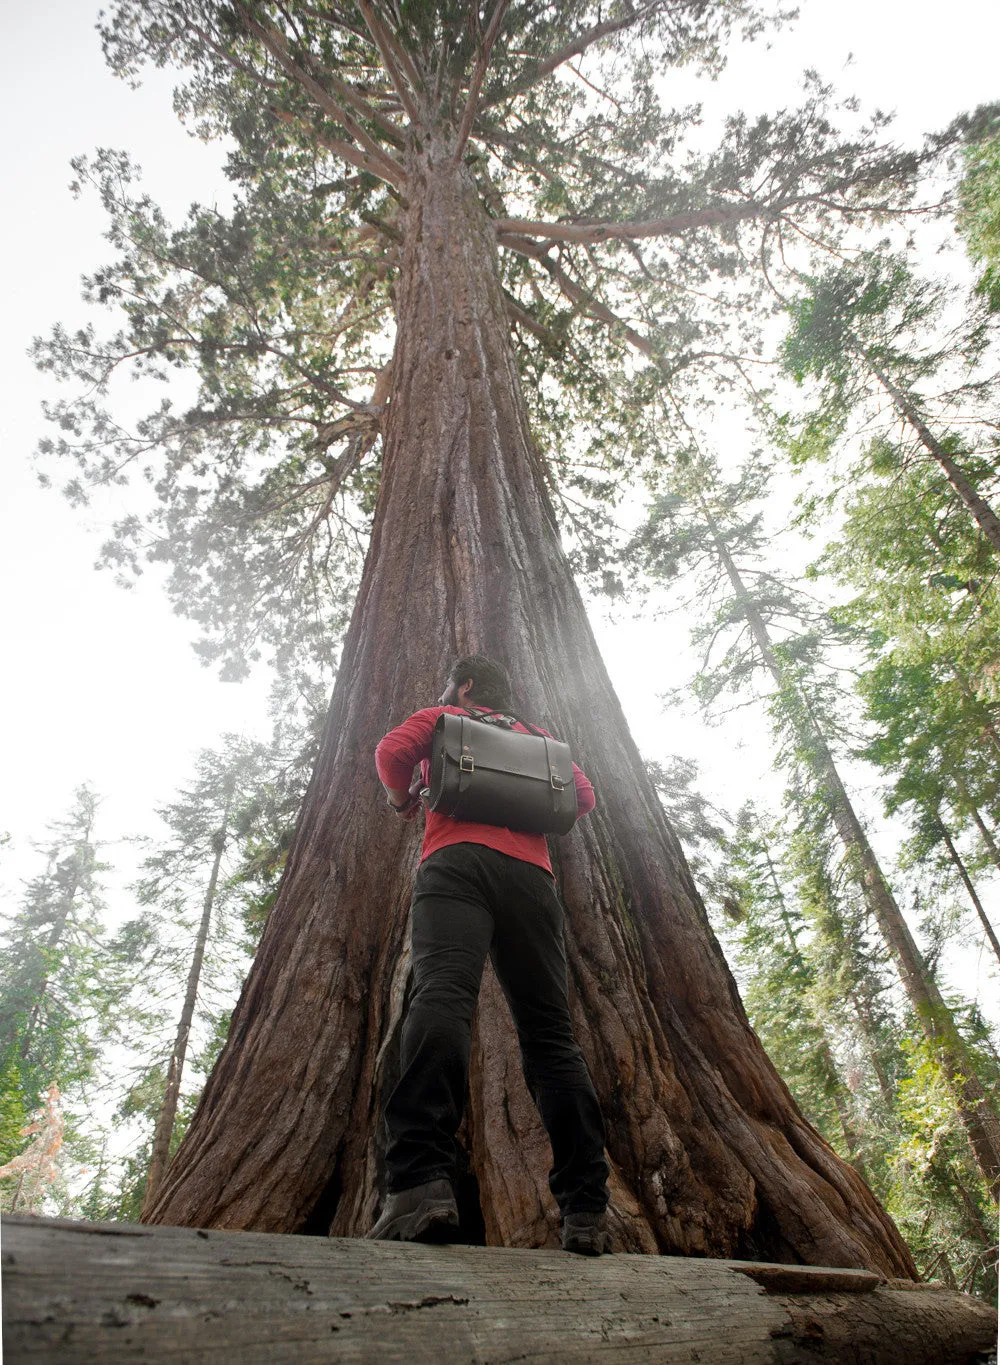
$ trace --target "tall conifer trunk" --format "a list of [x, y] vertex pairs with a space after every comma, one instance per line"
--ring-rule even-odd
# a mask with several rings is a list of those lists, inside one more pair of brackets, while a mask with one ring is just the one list
[[180, 1094], [180, 1089], [211, 921], [222, 860], [226, 846], [232, 790], [228, 789], [220, 829], [215, 833], [213, 862], [203, 903], [202, 912], [186, 983], [186, 990], [174, 1043], [168, 1066], [164, 1095], [155, 1126], [142, 1209], [152, 1207], [168, 1163]]
[[970, 795], [967, 787], [960, 775], [955, 772], [952, 776], [961, 799], [960, 809], [964, 810], [971, 815], [986, 848], [989, 856], [994, 865], [1000, 871], [1000, 850], [994, 837], [989, 828], [986, 824], [978, 807]]
[[964, 470], [930, 429], [913, 400], [874, 360], [862, 353], [862, 357], [870, 365], [871, 369], [890, 397], [896, 412], [912, 427], [925, 451], [936, 461], [996, 552], [1000, 552], [1000, 519], [991, 506], [980, 494]]
[[951, 861], [962, 881], [982, 925], [983, 929], [996, 957], [1000, 962], [1000, 942], [978, 894], [976, 888], [947, 828], [938, 815], [937, 823]]
[[1000, 1203], [1000, 1120], [973, 1068], [969, 1054], [952, 1015], [912, 936], [843, 783], [820, 725], [806, 694], [788, 679], [772, 645], [770, 633], [707, 506], [701, 506], [718, 555], [767, 668], [779, 689], [790, 689], [800, 714], [798, 725], [813, 754], [812, 763], [855, 878], [894, 961], [918, 1025], [935, 1050], [970, 1143], [977, 1164], [994, 1200]]
[[[445, 667], [459, 652], [482, 651], [505, 662], [516, 682], [519, 707], [567, 740], [598, 791], [598, 809], [552, 850], [568, 914], [568, 954], [574, 1019], [608, 1123], [614, 1227], [619, 1248], [876, 1267], [891, 1274], [915, 1274], [900, 1237], [861, 1179], [804, 1121], [752, 1032], [674, 836], [667, 826], [606, 674], [560, 544], [539, 458], [533, 448], [506, 327], [495, 243], [469, 175], [443, 134], [429, 133], [409, 146], [404, 252], [397, 298], [397, 333], [382, 475], [370, 548], [317, 766], [281, 889], [219, 1061], [148, 1219], [157, 1222], [357, 1235], [369, 1229], [379, 1203], [379, 1111], [391, 1079], [405, 987], [408, 905], [420, 834], [387, 811], [373, 769], [373, 750], [382, 733], [437, 695]], [[555, 1213], [547, 1188], [548, 1146], [521, 1077], [512, 1027], [496, 983], [488, 976], [478, 1010], [465, 1138], [489, 1243], [536, 1246], [553, 1239]]]

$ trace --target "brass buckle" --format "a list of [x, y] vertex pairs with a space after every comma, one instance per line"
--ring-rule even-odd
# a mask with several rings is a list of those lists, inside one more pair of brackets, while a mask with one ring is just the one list
[[550, 773], [550, 784], [553, 790], [557, 792], [561, 792], [565, 790], [568, 784], [554, 774]]
[[463, 754], [460, 758], [459, 763], [460, 771], [468, 773], [474, 772], [474, 759], [472, 755]]

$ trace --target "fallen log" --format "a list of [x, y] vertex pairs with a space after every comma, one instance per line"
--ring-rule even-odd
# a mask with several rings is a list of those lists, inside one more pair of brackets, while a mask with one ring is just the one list
[[660, 1365], [807, 1365], [850, 1361], [852, 1365], [967, 1365], [985, 1358], [996, 1338], [996, 1313], [978, 1300], [944, 1289], [853, 1270], [636, 1255], [584, 1259], [557, 1251], [416, 1245], [9, 1216], [2, 1221], [4, 1359], [11, 1365], [23, 1362], [197, 1363], [354, 1362], [478, 1362], [655, 1362]]

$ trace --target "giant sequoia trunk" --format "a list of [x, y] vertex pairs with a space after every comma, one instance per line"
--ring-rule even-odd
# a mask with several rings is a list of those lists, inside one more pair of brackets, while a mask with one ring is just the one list
[[[484, 651], [509, 665], [524, 712], [568, 740], [598, 792], [598, 809], [553, 849], [568, 916], [568, 951], [575, 1022], [607, 1118], [615, 1239], [619, 1248], [875, 1268], [893, 1275], [914, 1275], [912, 1262], [894, 1227], [862, 1181], [804, 1120], [749, 1027], [735, 987], [611, 688], [559, 541], [540, 459], [532, 446], [504, 317], [495, 244], [470, 178], [443, 143], [429, 137], [409, 150], [404, 255], [397, 300], [398, 328], [382, 477], [371, 544], [320, 756], [283, 883], [221, 1056], [148, 1220], [209, 1227], [360, 1234], [370, 1226], [379, 1203], [379, 1114], [382, 1092], [391, 1079], [405, 989], [408, 904], [420, 833], [388, 813], [375, 777], [372, 751], [384, 731], [437, 695], [446, 665], [458, 652]], [[513, 1031], [499, 988], [488, 975], [478, 1011], [465, 1139], [489, 1244], [536, 1246], [552, 1240], [555, 1212], [547, 1188], [548, 1146], [521, 1077]]]

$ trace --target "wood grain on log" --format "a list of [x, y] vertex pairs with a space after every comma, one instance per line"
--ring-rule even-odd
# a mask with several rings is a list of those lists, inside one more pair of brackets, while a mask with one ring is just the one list
[[590, 1260], [551, 1250], [532, 1251], [462, 1246], [437, 1247], [285, 1235], [227, 1232], [10, 1217], [2, 1221], [5, 1361], [102, 1362], [276, 1362], [478, 1362], [655, 1362], [659, 1365], [806, 1365], [849, 1360], [854, 1365], [968, 1365], [995, 1340], [996, 1314], [969, 1296], [858, 1271], [661, 1256], [619, 1255]]

